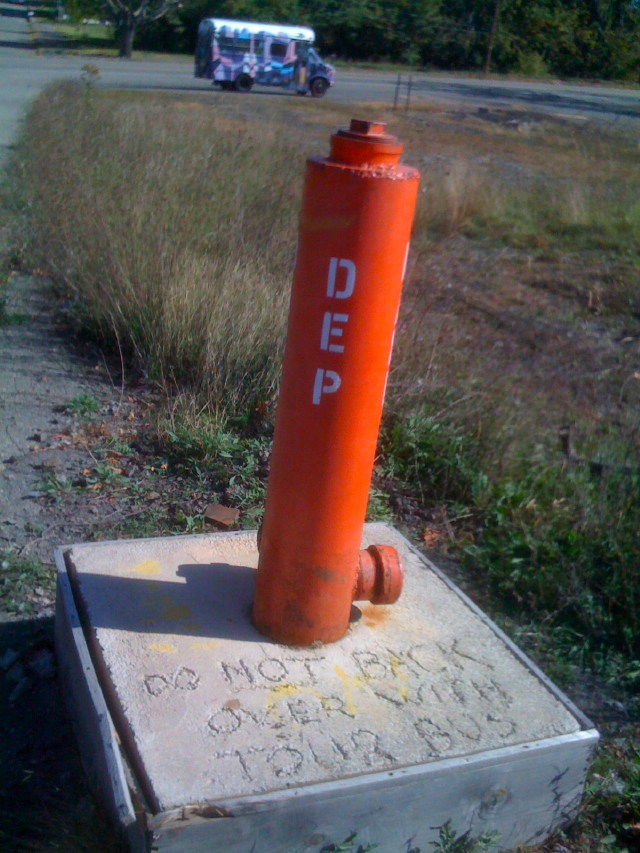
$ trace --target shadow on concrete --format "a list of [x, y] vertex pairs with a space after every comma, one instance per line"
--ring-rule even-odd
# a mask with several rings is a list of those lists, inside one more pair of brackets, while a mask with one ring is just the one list
[[78, 605], [86, 627], [133, 632], [179, 636], [183, 635], [211, 639], [227, 639], [265, 643], [271, 642], [256, 630], [251, 621], [251, 609], [254, 593], [256, 570], [245, 566], [234, 566], [224, 563], [184, 564], [179, 566], [176, 575], [187, 582], [158, 581], [148, 578], [134, 578], [85, 573], [73, 580]]

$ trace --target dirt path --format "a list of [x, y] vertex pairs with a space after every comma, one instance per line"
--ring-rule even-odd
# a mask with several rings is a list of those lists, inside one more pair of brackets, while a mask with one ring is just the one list
[[10, 280], [6, 312], [9, 320], [0, 331], [0, 548], [9, 545], [50, 564], [53, 548], [65, 541], [66, 525], [52, 522], [40, 500], [48, 483], [57, 480], [64, 484], [75, 472], [91, 462], [90, 449], [64, 442], [64, 433], [74, 424], [73, 412], [84, 406], [98, 405], [106, 408], [115, 394], [102, 363], [89, 362], [70, 350], [52, 316], [49, 301], [38, 278], [17, 274]]
[[[52, 318], [46, 296], [38, 279], [17, 274], [10, 280], [6, 310], [8, 322], [0, 327], [0, 552], [39, 558], [51, 572], [53, 548], [67, 541], [79, 519], [52, 516], [48, 504], [42, 500], [44, 482], [69, 479], [91, 460], [91, 448], [62, 440], [74, 424], [69, 402], [93, 399], [106, 407], [115, 393], [101, 365], [99, 369], [66, 346]], [[32, 618], [19, 618], [0, 609], [0, 764], [3, 770], [0, 780], [0, 848], [4, 851], [115, 851], [110, 832], [89, 795], [57, 680], [53, 641], [53, 596], [49, 589], [36, 588], [31, 599]]]

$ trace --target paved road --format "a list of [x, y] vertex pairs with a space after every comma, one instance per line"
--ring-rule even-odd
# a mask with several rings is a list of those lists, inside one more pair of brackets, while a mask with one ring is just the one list
[[[0, 157], [14, 135], [17, 120], [27, 101], [52, 79], [78, 78], [84, 65], [89, 61], [100, 70], [100, 85], [120, 88], [195, 91], [212, 91], [209, 82], [194, 79], [192, 63], [188, 59], [171, 61], [126, 61], [114, 59], [97, 59], [47, 53], [38, 56], [32, 48], [26, 20], [14, 15], [23, 13], [22, 7], [3, 5], [0, 10], [9, 10], [12, 16], [0, 15]], [[413, 77], [412, 103], [433, 104], [468, 110], [482, 107], [527, 109], [534, 112], [565, 116], [571, 115], [613, 123], [636, 123], [640, 128], [640, 91], [596, 86], [485, 80], [416, 73]], [[338, 103], [378, 102], [392, 104], [396, 80], [395, 73], [355, 71], [339, 73], [337, 85], [327, 93], [326, 99]], [[287, 97], [288, 93], [264, 89], [264, 96]], [[221, 97], [234, 97], [217, 93]]]

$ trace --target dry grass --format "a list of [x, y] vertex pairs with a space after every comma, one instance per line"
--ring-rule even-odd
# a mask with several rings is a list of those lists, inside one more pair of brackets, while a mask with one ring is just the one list
[[[636, 139], [603, 130], [501, 115], [461, 116], [427, 109], [398, 114], [374, 110], [406, 144], [406, 160], [422, 169], [423, 180], [387, 402], [387, 418], [379, 476], [379, 503], [400, 512], [404, 522], [464, 547], [508, 601], [539, 617], [541, 635], [568, 636], [570, 660], [591, 656], [607, 677], [639, 684], [633, 656], [640, 632], [637, 568], [640, 446], [640, 157]], [[235, 503], [260, 503], [269, 436], [263, 425], [278, 379], [304, 155], [326, 152], [329, 132], [348, 121], [350, 110], [301, 98], [152, 97], [65, 86], [48, 90], [33, 106], [16, 160], [29, 213], [31, 262], [51, 276], [81, 322], [130, 356], [173, 397], [163, 429], [170, 453], [194, 460], [232, 460], [233, 478], [243, 489]], [[598, 476], [557, 452], [558, 431], [570, 424], [578, 455], [605, 463]], [[230, 429], [228, 415], [241, 415], [253, 433], [249, 441]], [[601, 849], [597, 838], [578, 849]]]
[[[191, 387], [208, 406], [236, 414], [271, 401], [276, 388], [295, 242], [296, 218], [305, 154], [326, 151], [329, 132], [348, 120], [349, 109], [290, 98], [159, 97], [97, 92], [89, 86], [68, 85], [47, 90], [34, 104], [16, 163], [25, 177], [31, 221], [33, 261], [70, 294], [83, 322], [136, 358], [147, 374], [170, 391]], [[406, 159], [421, 168], [423, 177], [414, 235], [414, 253], [403, 308], [390, 389], [389, 407], [406, 410], [428, 404], [464, 422], [495, 448], [529, 444], [554, 433], [566, 420], [592, 425], [606, 417], [635, 430], [628, 404], [637, 403], [639, 382], [630, 380], [636, 338], [623, 332], [640, 312], [638, 269], [640, 222], [640, 158], [635, 140], [606, 132], [497, 114], [467, 117], [421, 109], [402, 114], [375, 110], [406, 143]]]
[[233, 408], [270, 396], [275, 386], [282, 343], [288, 284], [294, 255], [298, 187], [289, 170], [295, 148], [270, 124], [242, 133], [230, 122], [197, 104], [166, 104], [96, 96], [73, 85], [51, 90], [36, 103], [29, 118], [29, 135], [21, 149], [19, 167], [28, 178], [33, 232], [32, 254], [37, 265], [51, 275], [60, 289], [69, 292], [85, 323], [133, 354], [149, 375], [170, 388], [182, 383], [201, 388]]

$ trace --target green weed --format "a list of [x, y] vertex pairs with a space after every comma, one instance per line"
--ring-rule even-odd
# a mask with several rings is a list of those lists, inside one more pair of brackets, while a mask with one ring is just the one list
[[65, 403], [65, 407], [66, 411], [75, 417], [84, 418], [89, 417], [97, 412], [100, 408], [100, 403], [91, 392], [81, 392]]
[[444, 500], [464, 504], [471, 501], [478, 482], [477, 458], [478, 454], [477, 443], [460, 428], [431, 416], [425, 408], [402, 418], [391, 418], [385, 425], [381, 439], [381, 471], [384, 476], [410, 487], [419, 494], [423, 501], [435, 502]]
[[40, 588], [46, 592], [51, 593], [55, 587], [55, 572], [49, 567], [43, 565], [38, 559], [6, 552], [0, 552], [0, 603], [4, 609], [10, 613], [28, 615], [34, 611], [33, 594], [35, 588]]
[[158, 434], [162, 449], [174, 469], [208, 482], [209, 492], [223, 493], [225, 502], [242, 510], [242, 523], [245, 528], [253, 528], [259, 525], [263, 512], [271, 439], [268, 434], [256, 436], [245, 435], [233, 429], [228, 419], [222, 415], [203, 411], [196, 414], [193, 409], [177, 407], [173, 411], [169, 419], [158, 426]]
[[452, 826], [453, 821], [449, 820], [439, 828], [439, 836], [437, 841], [430, 843], [437, 853], [490, 853], [491, 849], [495, 851], [499, 836], [497, 832], [487, 831], [478, 836], [472, 836], [470, 830], [459, 835]]
[[[565, 835], [572, 844], [572, 849], [579, 849], [589, 853], [629, 853], [637, 849], [640, 820], [640, 756], [632, 737], [621, 737], [599, 749], [592, 764], [586, 786], [582, 805], [577, 820]], [[562, 832], [558, 840], [562, 843]]]
[[395, 519], [394, 514], [389, 502], [389, 497], [383, 489], [378, 489], [373, 484], [370, 488], [369, 495], [366, 518], [367, 522], [380, 522], [393, 523]]
[[72, 491], [73, 487], [71, 483], [66, 476], [59, 476], [50, 472], [46, 472], [38, 486], [48, 500], [53, 503], [57, 503], [61, 501], [63, 497], [67, 495]]
[[357, 837], [357, 832], [352, 832], [340, 843], [332, 843], [322, 848], [321, 853], [370, 853], [378, 848], [377, 844], [368, 843], [365, 845], [361, 844], [355, 845]]
[[7, 311], [6, 306], [0, 302], [0, 326], [14, 326], [26, 324], [29, 320], [29, 316], [26, 313]]
[[597, 477], [581, 468], [563, 466], [544, 458], [530, 460], [525, 468], [487, 486], [478, 507], [481, 521], [473, 544], [467, 544], [464, 550], [469, 568], [487, 577], [495, 590], [513, 611], [528, 614], [535, 613], [549, 625], [559, 624], [577, 633], [593, 654], [599, 648], [611, 646], [633, 655], [640, 637], [640, 590], [637, 555], [640, 551], [640, 474], [617, 474], [613, 470]]

